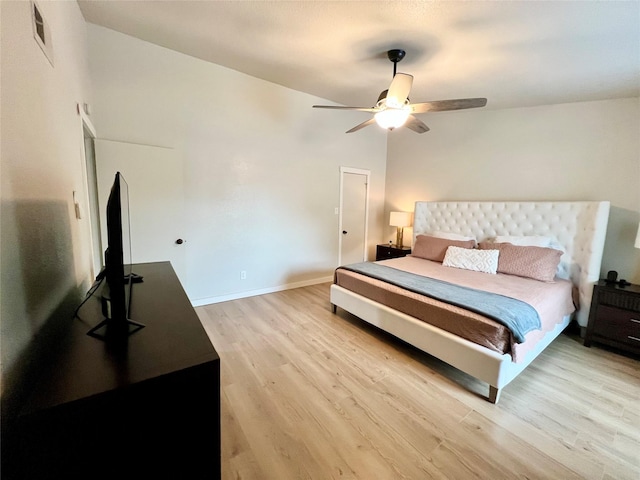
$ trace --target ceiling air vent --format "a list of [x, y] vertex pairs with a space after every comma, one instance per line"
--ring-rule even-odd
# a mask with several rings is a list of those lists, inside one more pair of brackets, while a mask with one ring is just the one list
[[32, 20], [34, 37], [36, 41], [52, 66], [54, 65], [53, 58], [53, 51], [50, 32], [48, 24], [45, 19], [40, 8], [35, 1], [31, 1]]

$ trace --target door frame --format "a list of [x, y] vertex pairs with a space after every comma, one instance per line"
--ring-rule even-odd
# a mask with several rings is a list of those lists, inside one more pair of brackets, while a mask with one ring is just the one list
[[343, 237], [342, 233], [343, 229], [343, 199], [344, 177], [345, 174], [354, 174], [366, 176], [365, 183], [365, 222], [363, 248], [363, 257], [365, 261], [368, 261], [368, 230], [369, 208], [370, 179], [371, 173], [369, 170], [340, 166], [340, 180], [339, 203], [338, 248], [338, 266], [342, 264], [342, 241]]
[[[99, 211], [96, 205], [91, 201], [89, 191], [90, 173], [87, 168], [87, 163], [85, 143], [86, 132], [94, 142], [97, 137], [96, 130], [87, 114], [84, 112], [84, 106], [77, 103], [76, 106], [78, 114], [80, 118], [81, 150], [81, 158], [82, 166], [81, 170], [84, 189], [83, 196], [83, 203], [88, 207], [82, 211], [88, 215], [88, 229], [90, 245], [91, 271], [91, 275], [94, 279], [102, 267], [103, 260], [101, 252], [99, 258], [95, 258], [94, 251], [95, 242], [97, 241], [102, 252], [100, 232], [95, 232], [93, 226], [94, 217], [98, 215], [97, 221], [100, 222]], [[95, 181], [95, 171], [92, 179]], [[95, 163], [95, 148], [94, 150], [94, 161]]]

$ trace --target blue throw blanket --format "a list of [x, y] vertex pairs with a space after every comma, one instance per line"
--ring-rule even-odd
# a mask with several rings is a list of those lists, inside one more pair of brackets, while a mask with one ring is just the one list
[[533, 307], [525, 302], [502, 295], [461, 286], [440, 280], [411, 273], [375, 263], [365, 262], [338, 267], [381, 280], [413, 292], [427, 296], [480, 314], [495, 320], [509, 328], [513, 334], [516, 343], [523, 343], [525, 334], [541, 327], [539, 315]]

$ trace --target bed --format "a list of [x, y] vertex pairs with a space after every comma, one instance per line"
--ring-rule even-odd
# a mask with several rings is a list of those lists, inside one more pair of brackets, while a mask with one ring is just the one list
[[[429, 276], [446, 282], [474, 288], [481, 276], [499, 279], [503, 286], [487, 288], [492, 289], [508, 288], [525, 280], [536, 284], [569, 285], [575, 307], [567, 310], [565, 305], [549, 321], [541, 312], [542, 324], [538, 327], [532, 327], [524, 334], [498, 328], [494, 319], [473, 308], [473, 302], [468, 308], [424, 295], [412, 289], [409, 276], [406, 285], [396, 279], [391, 286], [371, 272], [353, 271], [339, 267], [336, 271], [336, 280], [330, 290], [330, 299], [334, 312], [339, 307], [488, 384], [488, 400], [497, 404], [502, 389], [518, 375], [566, 328], [573, 317], [582, 328], [587, 325], [593, 285], [598, 282], [609, 212], [609, 202], [416, 202], [414, 214], [414, 255], [407, 258], [364, 263], [364, 269], [412, 271], [411, 275]], [[485, 242], [507, 236], [508, 243], [519, 243], [511, 239], [545, 239], [551, 242], [545, 249], [561, 250], [553, 282], [545, 282], [503, 273], [491, 275], [438, 265], [427, 259], [416, 257], [416, 247], [436, 232], [474, 239], [486, 250], [498, 249]], [[413, 297], [413, 307], [401, 307], [398, 299], [400, 295]], [[370, 276], [368, 286], [356, 286], [359, 275]], [[446, 270], [456, 271], [453, 279], [446, 277]], [[515, 287], [521, 291], [529, 289], [526, 283]], [[449, 326], [455, 321], [462, 325], [458, 330]], [[548, 308], [533, 304], [533, 311]], [[338, 273], [348, 281], [338, 281]], [[479, 331], [467, 335], [460, 331]], [[565, 314], [557, 315], [564, 308]]]

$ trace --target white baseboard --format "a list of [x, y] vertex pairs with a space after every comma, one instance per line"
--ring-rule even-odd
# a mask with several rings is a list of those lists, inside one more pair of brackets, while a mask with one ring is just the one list
[[218, 303], [232, 300], [282, 291], [297, 288], [333, 281], [333, 276], [329, 276], [282, 285], [263, 289], [259, 289], [233, 293], [231, 294], [206, 298], [191, 300], [192, 306], [195, 307]]

